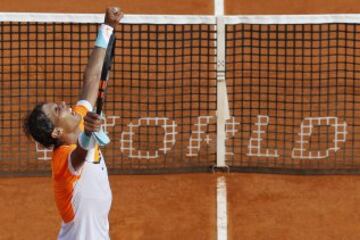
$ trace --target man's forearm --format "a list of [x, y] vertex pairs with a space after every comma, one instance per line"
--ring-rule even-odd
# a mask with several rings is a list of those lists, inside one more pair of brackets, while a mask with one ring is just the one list
[[95, 47], [92, 52], [90, 56], [89, 61], [84, 73], [84, 80], [82, 90], [80, 97], [83, 100], [88, 100], [94, 107], [97, 97], [98, 91], [101, 74], [103, 64], [106, 53], [106, 49], [97, 47]]
[[111, 36], [111, 35], [123, 16], [123, 14], [119, 8], [113, 7], [111, 8], [107, 8], [105, 16], [104, 24], [100, 26], [98, 35], [96, 41], [96, 46], [90, 56], [89, 61], [84, 73], [84, 79], [82, 91], [79, 97], [83, 100], [87, 100], [94, 106], [97, 98], [102, 69], [104, 61], [106, 55], [107, 45]]

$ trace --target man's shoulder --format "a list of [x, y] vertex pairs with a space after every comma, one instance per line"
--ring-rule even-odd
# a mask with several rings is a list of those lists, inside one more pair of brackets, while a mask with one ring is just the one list
[[56, 161], [62, 160], [67, 158], [70, 153], [76, 148], [76, 144], [73, 144], [69, 145], [62, 145], [58, 147], [53, 150], [52, 158], [53, 162]]
[[66, 144], [64, 144], [59, 146], [55, 148], [54, 147], [53, 154], [54, 155], [65, 153], [71, 151], [74, 147], [75, 145], [76, 147], [76, 144], [72, 144], [68, 145]]
[[76, 144], [71, 144], [73, 145], [62, 145], [58, 147], [53, 150], [52, 161], [52, 168], [53, 176], [60, 176], [64, 175], [68, 166], [68, 162], [69, 154], [76, 148]]

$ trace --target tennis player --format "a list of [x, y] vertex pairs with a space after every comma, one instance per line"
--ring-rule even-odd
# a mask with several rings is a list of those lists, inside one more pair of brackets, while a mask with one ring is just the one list
[[83, 85], [79, 102], [72, 108], [64, 103], [46, 103], [37, 105], [27, 117], [24, 123], [25, 132], [39, 143], [48, 148], [54, 146], [52, 161], [52, 176], [56, 205], [63, 221], [58, 237], [59, 240], [109, 240], [109, 224], [108, 217], [112, 200], [112, 195], [108, 179], [107, 170], [103, 156], [96, 142], [91, 145], [84, 146], [84, 141], [89, 140], [92, 133], [100, 130], [102, 122], [100, 116], [92, 112], [98, 93], [101, 72], [105, 57], [108, 43], [113, 30], [119, 22], [123, 15], [119, 8], [111, 7], [106, 10], [105, 21], [99, 28], [99, 32], [85, 71]]

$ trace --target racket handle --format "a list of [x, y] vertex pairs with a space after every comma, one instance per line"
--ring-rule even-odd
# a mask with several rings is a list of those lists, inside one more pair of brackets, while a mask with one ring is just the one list
[[96, 113], [99, 115], [101, 115], [103, 103], [103, 100], [102, 99], [97, 101]]

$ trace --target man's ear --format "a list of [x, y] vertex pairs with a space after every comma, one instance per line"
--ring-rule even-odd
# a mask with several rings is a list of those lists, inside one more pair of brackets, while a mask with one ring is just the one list
[[60, 138], [63, 133], [63, 129], [58, 127], [55, 127], [51, 134], [52, 138], [58, 139], [59, 138]]

